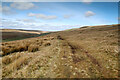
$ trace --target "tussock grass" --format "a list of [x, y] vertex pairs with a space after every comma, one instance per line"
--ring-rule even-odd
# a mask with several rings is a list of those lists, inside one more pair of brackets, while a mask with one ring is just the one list
[[39, 50], [39, 46], [37, 45], [31, 44], [28, 48], [29, 53], [30, 52], [34, 52]]
[[2, 58], [2, 61], [3, 65], [8, 65], [9, 64], [20, 57], [21, 57], [21, 54], [14, 54], [16, 55], [12, 56], [12, 59], [10, 56], [6, 56]]
[[3, 56], [16, 52], [20, 52], [24, 51], [33, 52], [39, 51], [41, 46], [46, 47], [51, 45], [51, 42], [50, 44], [49, 40], [53, 40], [55, 38], [53, 37], [49, 37], [51, 38], [47, 38], [39, 39], [41, 38], [36, 39], [38, 38], [33, 38], [29, 40], [21, 40], [17, 42], [17, 41], [10, 42], [6, 43], [8, 42], [2, 43], [2, 51], [1, 55]]
[[23, 45], [25, 44], [20, 45], [17, 44], [13, 45], [13, 48], [11, 45], [10, 47], [4, 46], [2, 48], [2, 53], [3, 51], [2, 56], [7, 55], [11, 53], [17, 52], [26, 51], [28, 50], [28, 45]]
[[11, 75], [10, 74], [15, 71], [21, 69], [19, 68], [23, 68], [23, 66], [27, 65], [29, 61], [27, 61], [31, 58], [27, 56], [23, 57], [22, 57], [18, 59], [12, 63], [8, 66], [4, 68], [3, 69], [3, 76], [2, 74], [3, 78], [5, 76]]
[[52, 44], [49, 42], [47, 42], [43, 45], [46, 46], [50, 46]]
[[[3, 57], [2, 63], [4, 64], [3, 67], [3, 72], [2, 76], [5, 77], [20, 77], [31, 78], [29, 77], [39, 78], [44, 77], [42, 78], [47, 78], [52, 76], [52, 78], [118, 78], [118, 51], [117, 37], [118, 39], [117, 30], [118, 32], [117, 26], [105, 26], [103, 27], [98, 26], [94, 27], [91, 27], [87, 28], [70, 30], [66, 31], [57, 32], [49, 35], [36, 38], [29, 39], [18, 41], [3, 43], [2, 42], [4, 56]], [[20, 54], [18, 55], [13, 55], [15, 54]], [[29, 53], [31, 54], [26, 54]]]
[[27, 55], [26, 57], [22, 57], [18, 59], [13, 63], [10, 65], [8, 66], [12, 69], [11, 70], [15, 71], [13, 70], [17, 70], [21, 68], [22, 66], [27, 65], [29, 57]]

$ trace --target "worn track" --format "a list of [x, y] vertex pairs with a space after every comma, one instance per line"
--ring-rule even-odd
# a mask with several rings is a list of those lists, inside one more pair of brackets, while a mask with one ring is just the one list
[[[110, 31], [109, 27], [105, 29], [107, 30], [101, 31], [101, 27], [99, 32], [93, 30], [95, 30], [99, 28], [93, 29], [92, 27], [91, 35], [87, 35], [90, 33], [90, 29], [83, 29], [68, 31], [60, 32], [51, 34], [47, 36], [30, 39], [31, 40], [30, 43], [39, 45], [39, 49], [37, 51], [31, 52], [30, 52], [26, 50], [19, 51], [13, 52], [7, 55], [3, 56], [2, 63], [2, 73], [3, 71], [2, 77], [17, 78], [117, 78], [118, 76], [118, 67], [117, 59], [118, 59], [116, 50], [117, 48], [117, 44], [112, 45], [110, 44], [117, 41], [117, 38], [113, 38], [115, 39], [112, 38], [117, 36], [115, 36], [111, 37], [111, 33], [113, 35], [117, 34], [113, 31]], [[23, 40], [16, 42], [16, 41], [4, 43], [1, 45], [7, 46], [11, 45], [11, 47], [13, 43], [16, 44], [19, 42], [28, 42], [28, 40]], [[108, 40], [112, 39], [115, 41], [108, 42], [106, 45], [106, 42], [105, 44], [103, 40]], [[79, 32], [83, 32], [79, 34], [78, 35]], [[109, 34], [105, 34], [108, 32], [109, 32]], [[104, 43], [101, 43], [99, 42], [103, 42]], [[117, 29], [116, 27], [115, 31]], [[101, 35], [98, 34], [102, 33], [101, 34]], [[71, 35], [70, 33], [71, 31]]]

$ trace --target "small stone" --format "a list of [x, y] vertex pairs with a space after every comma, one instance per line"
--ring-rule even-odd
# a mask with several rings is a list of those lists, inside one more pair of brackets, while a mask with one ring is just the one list
[[73, 75], [76, 75], [76, 73], [73, 73]]
[[77, 70], [77, 68], [74, 69]]
[[54, 67], [57, 67], [57, 65], [54, 65]]
[[84, 73], [85, 71], [86, 70], [81, 70], [81, 73]]
[[73, 67], [74, 66], [70, 66], [71, 70]]
[[63, 60], [65, 58], [60, 58]]

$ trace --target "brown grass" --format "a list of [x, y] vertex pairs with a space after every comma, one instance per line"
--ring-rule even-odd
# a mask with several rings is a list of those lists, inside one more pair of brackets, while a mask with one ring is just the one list
[[39, 50], [39, 46], [37, 45], [31, 44], [28, 48], [29, 53], [30, 52], [34, 52]]
[[36, 38], [27, 39], [18, 41], [8, 42], [2, 43], [3, 59], [2, 61], [3, 65], [3, 72], [2, 76], [5, 77], [14, 77], [33, 78], [49, 78], [47, 77], [54, 78], [118, 78], [118, 34], [118, 26], [116, 25], [112, 25], [108, 26], [104, 26], [86, 27], [77, 29], [62, 31], [43, 36]]
[[2, 56], [3, 56], [7, 55], [11, 53], [17, 52], [26, 51], [28, 50], [28, 46], [30, 45], [26, 45], [22, 43], [20, 44], [22, 45], [18, 44], [14, 44], [11, 46], [3, 46], [2, 49], [2, 53], [3, 51]]
[[8, 65], [9, 64], [20, 57], [22, 55], [20, 54], [15, 54], [15, 56], [12, 56], [12, 59], [10, 56], [6, 56], [2, 58], [2, 61], [3, 65]]
[[24, 40], [18, 41], [16, 44], [16, 41], [9, 42], [7, 43], [8, 42], [2, 43], [2, 54], [0, 55], [4, 56], [15, 52], [20, 52], [24, 51], [35, 52], [40, 50], [40, 46], [42, 46], [42, 45], [46, 47], [51, 45], [51, 42], [50, 44], [49, 40], [53, 40], [55, 38], [53, 37], [49, 37], [51, 38], [46, 39], [48, 38], [38, 39], [34, 38], [30, 40]]

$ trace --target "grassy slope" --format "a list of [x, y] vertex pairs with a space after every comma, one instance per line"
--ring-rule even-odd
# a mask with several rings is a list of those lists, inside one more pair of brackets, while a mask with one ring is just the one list
[[69, 78], [67, 77], [76, 78], [102, 78], [100, 77], [109, 78], [117, 78], [118, 76], [118, 34], [118, 26], [116, 25], [111, 25], [109, 26], [103, 26], [89, 27], [76, 29], [64, 31], [48, 34], [48, 35], [35, 38], [27, 39], [18, 41], [8, 42], [2, 43], [3, 47], [4, 56], [2, 60], [3, 66], [3, 70], [2, 68], [3, 73], [2, 76], [5, 77], [9, 77], [14, 78], [12, 77], [23, 78], [42, 78], [44, 77], [49, 78], [47, 77], [54, 78]]
[[[2, 41], [4, 42], [11, 41], [24, 39], [28, 38], [37, 37], [41, 35], [41, 33], [43, 33], [42, 31], [26, 30], [22, 30], [8, 29], [3, 29], [2, 31], [1, 29], [2, 35]], [[44, 34], [42, 34], [42, 35], [43, 35]]]

